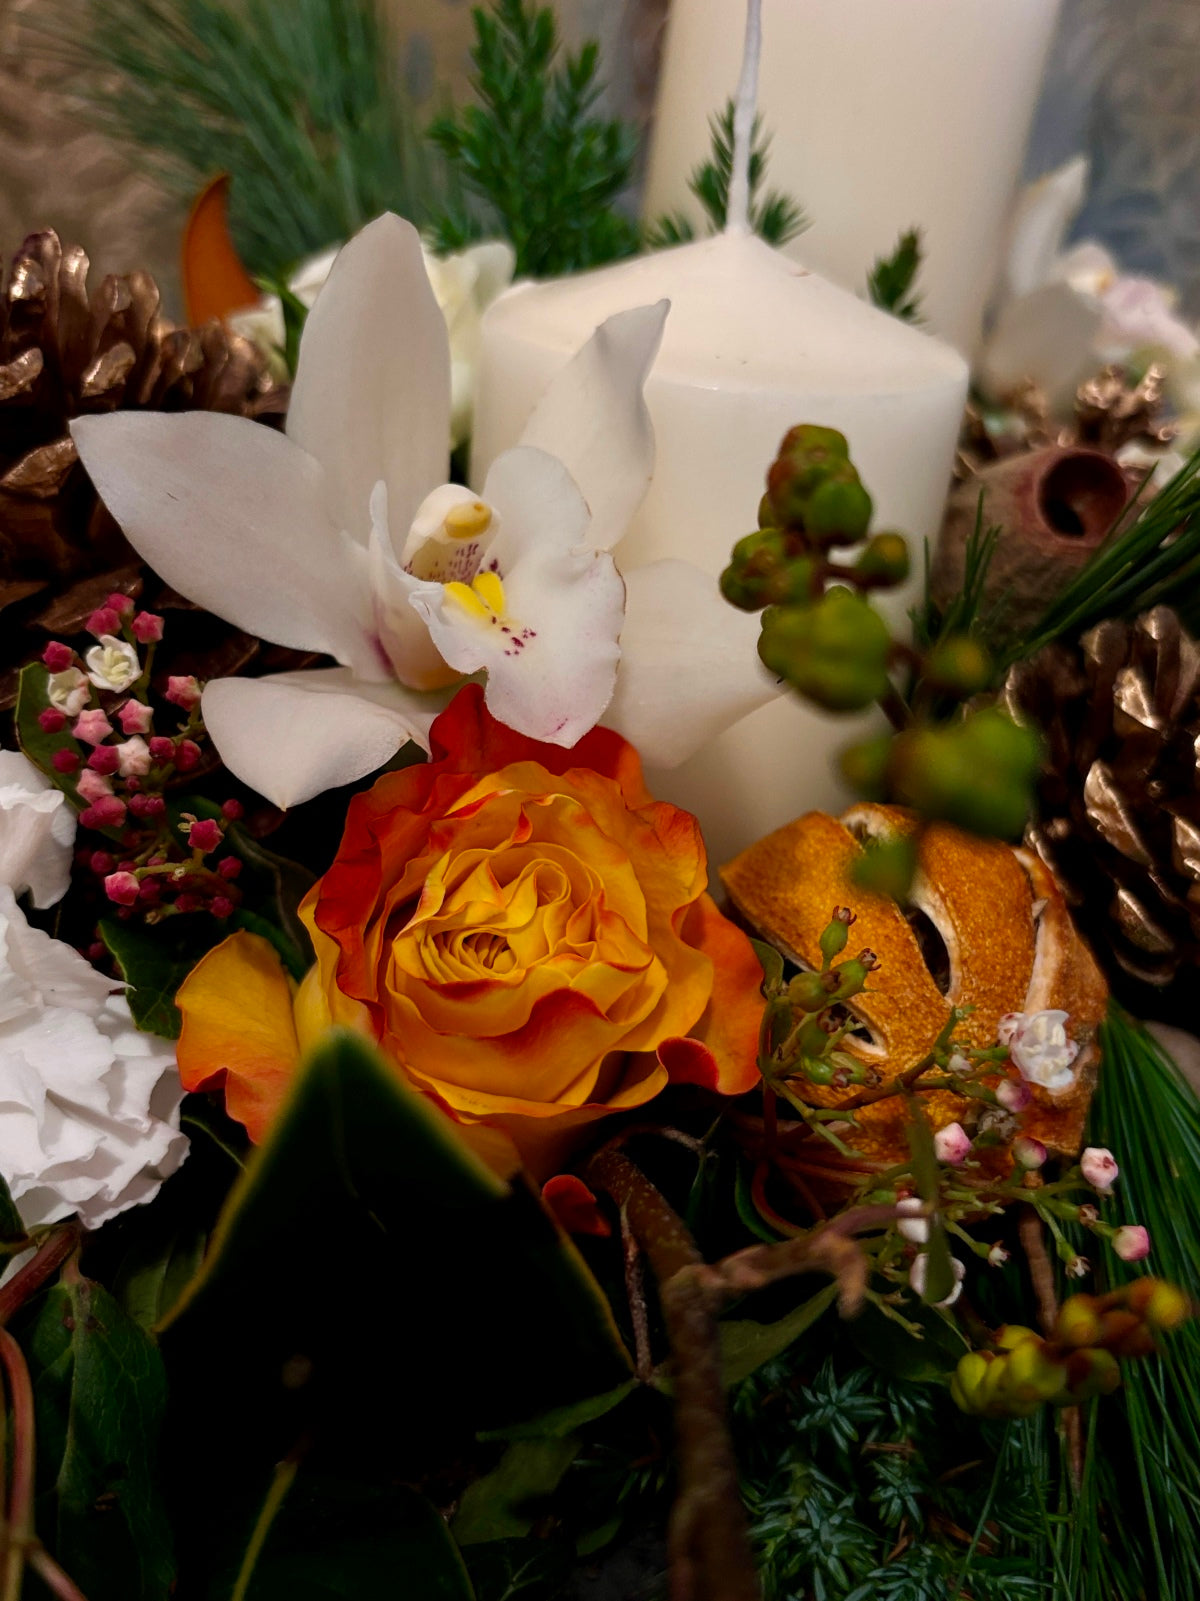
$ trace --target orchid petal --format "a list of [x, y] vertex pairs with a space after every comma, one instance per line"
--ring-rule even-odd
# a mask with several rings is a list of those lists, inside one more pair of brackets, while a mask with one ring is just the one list
[[1003, 401], [1028, 381], [1042, 390], [1052, 410], [1070, 402], [1076, 388], [1095, 366], [1094, 347], [1103, 314], [1099, 300], [1064, 283], [1051, 283], [1003, 306], [982, 358], [980, 377], [988, 395]]
[[[485, 498], [498, 514], [501, 528], [478, 581], [484, 599], [476, 603], [439, 584], [424, 585], [411, 599], [445, 660], [464, 674], [487, 670], [486, 704], [493, 715], [506, 725], [533, 738], [570, 747], [597, 722], [611, 698], [619, 653], [617, 641], [622, 624], [624, 587], [610, 555], [588, 548], [588, 508], [566, 469], [556, 458], [528, 447], [518, 447], [498, 457], [489, 474]], [[489, 597], [503, 600], [497, 611], [486, 604]], [[485, 588], [499, 578], [502, 594]]]
[[295, 649], [323, 652], [368, 673], [374, 660], [364, 566], [323, 512], [322, 469], [314, 459], [279, 434], [253, 421], [210, 412], [177, 414], [123, 412], [76, 419], [71, 430], [81, 458], [98, 492], [138, 552], [172, 586], [191, 601], [252, 634]]
[[[386, 486], [380, 482], [371, 498], [372, 529], [368, 557], [371, 589], [377, 635], [400, 683], [417, 690], [437, 689], [457, 679], [458, 674], [446, 664], [430, 637], [428, 628], [409, 602], [413, 593], [426, 586], [426, 580], [413, 575], [396, 560], [389, 531]], [[477, 558], [463, 574], [452, 573], [447, 576], [471, 578], [478, 563]], [[469, 492], [448, 485], [459, 496], [469, 498]]]
[[1027, 186], [1017, 198], [1009, 228], [1009, 244], [1006, 267], [1006, 285], [1009, 296], [1023, 296], [1050, 280], [1061, 252], [1067, 230], [1082, 207], [1086, 192], [1090, 165], [1086, 157], [1076, 156], [1060, 167]]
[[659, 348], [670, 302], [663, 300], [654, 305], [635, 308], [608, 318], [548, 387], [529, 420], [519, 443], [540, 448], [562, 461], [581, 490], [592, 514], [591, 543], [598, 549], [609, 549], [623, 537], [649, 486], [654, 467], [655, 445], [653, 426], [643, 396], [643, 386]]
[[760, 665], [757, 655], [759, 619], [727, 605], [712, 577], [682, 560], [662, 560], [637, 569], [626, 576], [626, 617], [621, 636], [621, 660], [614, 697], [603, 723], [620, 733], [659, 768], [678, 766], [709, 740], [779, 694], [779, 682]]
[[297, 805], [329, 789], [357, 781], [384, 764], [410, 739], [428, 749], [428, 729], [446, 701], [418, 695], [394, 684], [363, 683], [343, 668], [283, 674], [259, 679], [224, 678], [208, 683], [201, 703], [206, 726], [226, 766], [236, 776], [281, 809]]
[[342, 248], [305, 324], [287, 419], [287, 435], [325, 467], [329, 512], [334, 521], [364, 546], [369, 538], [369, 501], [375, 483], [385, 480], [395, 526], [406, 528], [424, 495], [447, 476], [450, 416], [450, 362], [445, 323], [427, 276], [419, 237], [412, 225], [389, 213], [369, 224]]

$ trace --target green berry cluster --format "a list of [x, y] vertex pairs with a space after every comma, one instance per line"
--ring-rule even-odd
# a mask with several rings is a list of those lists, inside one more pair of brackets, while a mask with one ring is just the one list
[[[830, 712], [859, 712], [878, 702], [893, 723], [893, 732], [860, 741], [842, 753], [842, 776], [864, 798], [890, 800], [983, 835], [1013, 837], [1023, 829], [1040, 760], [1038, 736], [994, 708], [972, 709], [964, 704], [991, 687], [996, 668], [984, 646], [968, 633], [945, 633], [921, 653], [895, 637], [872, 601], [873, 592], [896, 588], [908, 578], [910, 567], [907, 539], [897, 532], [869, 533], [873, 504], [839, 431], [807, 423], [789, 430], [767, 475], [767, 491], [759, 507], [759, 528], [739, 541], [719, 582], [725, 598], [740, 609], [763, 612], [758, 651], [765, 666], [807, 699]], [[907, 881], [912, 863], [898, 860], [880, 864], [881, 888]]]
[[861, 1060], [839, 1048], [853, 1022], [844, 1004], [865, 989], [879, 959], [869, 948], [846, 960], [836, 960], [845, 950], [855, 915], [846, 907], [836, 907], [820, 939], [823, 963], [821, 971], [801, 971], [785, 983], [781, 977], [764, 988], [768, 1004], [763, 1024], [760, 1066], [768, 1083], [795, 1104], [789, 1081], [798, 1077], [814, 1084], [841, 1087], [865, 1082], [870, 1075]]
[[970, 1352], [961, 1359], [949, 1385], [955, 1402], [966, 1413], [994, 1417], [1028, 1417], [1042, 1405], [1072, 1406], [1094, 1396], [1110, 1393], [1120, 1385], [1119, 1359], [1145, 1357], [1156, 1349], [1156, 1336], [1178, 1327], [1191, 1313], [1188, 1297], [1174, 1284], [1146, 1276], [1101, 1296], [1075, 1295], [1063, 1303], [1050, 1339], [1025, 1326], [1007, 1325], [996, 1333], [995, 1350]]

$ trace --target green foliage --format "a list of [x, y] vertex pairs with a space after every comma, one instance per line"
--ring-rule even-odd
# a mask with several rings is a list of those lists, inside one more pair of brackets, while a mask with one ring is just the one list
[[[801, 206], [791, 197], [775, 189], [760, 196], [769, 157], [770, 137], [762, 133], [761, 119], [756, 117], [752, 133], [749, 171], [751, 228], [769, 243], [779, 247], [802, 233], [809, 225]], [[726, 224], [729, 192], [732, 178], [735, 104], [731, 98], [720, 113], [710, 118], [712, 146], [710, 157], [692, 172], [687, 185], [706, 213], [709, 233], [721, 232]], [[646, 242], [648, 249], [662, 249], [694, 239], [695, 227], [684, 213], [663, 215], [648, 231]]]
[[132, 920], [104, 919], [99, 926], [99, 935], [115, 960], [128, 989], [127, 998], [137, 1027], [173, 1040], [179, 1037], [183, 1021], [174, 999], [176, 991], [202, 956], [226, 936], [227, 928], [206, 912], [174, 917], [152, 928]]
[[435, 179], [397, 73], [399, 50], [373, 0], [157, 0], [50, 0], [38, 20], [55, 52], [66, 58], [90, 125], [109, 134], [171, 191], [189, 199], [219, 171], [231, 173], [231, 227], [250, 272], [276, 278], [308, 254], [343, 240], [374, 216], [390, 208], [421, 224], [429, 214]]
[[105, 1289], [69, 1269], [43, 1299], [23, 1342], [34, 1386], [38, 1467], [37, 1523], [41, 1538], [91, 1601], [164, 1601], [174, 1586], [172, 1536], [165, 1509], [158, 1460], [158, 1440], [168, 1394], [161, 1359], [150, 1337], [125, 1314]]
[[498, 0], [492, 10], [474, 9], [476, 41], [472, 51], [478, 104], [442, 116], [433, 123], [428, 135], [445, 157], [459, 185], [482, 204], [482, 214], [444, 208], [431, 222], [437, 248], [455, 250], [487, 231], [500, 230], [515, 247], [517, 276], [543, 277], [585, 269], [635, 252], [637, 228], [613, 207], [631, 177], [636, 147], [631, 128], [595, 114], [602, 86], [598, 78], [598, 46], [593, 42], [562, 58], [554, 13], [527, 0]]
[[892, 255], [878, 258], [869, 273], [867, 283], [868, 297], [874, 305], [905, 321], [915, 323], [920, 321], [920, 294], [915, 291], [915, 284], [924, 255], [919, 228], [913, 228], [902, 233]]
[[[38, 720], [39, 714], [51, 706], [48, 691], [49, 673], [40, 662], [27, 664], [20, 672], [15, 720], [17, 739], [23, 753], [65, 796], [75, 811], [82, 811], [87, 804], [79, 794], [77, 782], [78, 773], [66, 774], [59, 772], [53, 765], [54, 756], [60, 752], [68, 752], [83, 760], [84, 750], [72, 735], [70, 720], [60, 731], [49, 733], [43, 729]], [[111, 838], [119, 838], [119, 831], [105, 828], [104, 833]]]

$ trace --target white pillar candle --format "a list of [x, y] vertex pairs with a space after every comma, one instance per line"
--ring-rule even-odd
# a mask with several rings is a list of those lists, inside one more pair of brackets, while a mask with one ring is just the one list
[[[854, 460], [876, 503], [875, 528], [895, 527], [914, 537], [914, 568], [920, 573], [920, 542], [939, 526], [967, 384], [967, 366], [951, 348], [859, 300], [750, 235], [728, 234], [571, 278], [517, 286], [488, 308], [483, 325], [471, 476], [480, 484], [493, 457], [516, 442], [534, 405], [551, 380], [605, 317], [634, 306], [671, 299], [664, 339], [645, 391], [657, 438], [657, 468], [643, 508], [615, 554], [622, 572], [666, 556], [689, 560], [717, 579], [736, 539], [753, 528], [766, 472], [787, 429], [801, 421], [833, 426], [846, 434]], [[863, 718], [825, 718], [786, 693], [710, 743], [683, 766], [667, 773], [655, 770], [653, 750], [642, 751], [655, 793], [698, 814], [715, 864], [810, 807], [835, 807], [845, 801], [833, 769], [833, 753], [863, 726]], [[920, 581], [915, 577], [905, 593], [890, 598], [892, 616], [899, 623]], [[747, 628], [747, 651], [754, 651], [754, 629]]]
[[[928, 326], [970, 355], [977, 348], [982, 312], [997, 269], [1004, 223], [1018, 175], [1060, 0], [764, 0], [760, 109], [772, 140], [767, 180], [798, 198], [812, 226], [788, 251], [847, 287], [861, 291], [875, 258], [891, 253], [902, 230], [921, 226], [927, 253], [920, 280]], [[708, 121], [735, 92], [744, 12], [729, 0], [671, 0], [644, 206], [647, 218], [682, 209], [699, 222], [700, 209], [687, 190], [687, 178], [711, 148]]]

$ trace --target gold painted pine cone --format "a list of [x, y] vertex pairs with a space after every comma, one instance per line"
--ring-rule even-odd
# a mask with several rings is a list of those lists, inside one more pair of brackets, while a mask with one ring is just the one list
[[[957, 1035], [975, 1047], [995, 1046], [999, 1022], [1006, 1013], [1058, 1009], [1069, 1013], [1068, 1033], [1080, 1045], [1073, 1088], [1055, 1096], [1035, 1085], [1019, 1131], [1068, 1156], [1078, 1151], [1098, 1065], [1097, 1030], [1108, 995], [1099, 969], [1074, 929], [1065, 901], [1037, 855], [936, 823], [923, 831], [908, 916], [895, 902], [855, 886], [850, 874], [868, 839], [916, 831], [915, 815], [899, 808], [863, 803], [838, 818], [811, 812], [759, 841], [721, 871], [724, 887], [743, 918], [792, 960], [808, 968], [820, 967], [819, 937], [836, 904], [856, 912], [849, 949], [870, 948], [881, 959], [868, 987], [847, 1005], [865, 1035], [849, 1035], [842, 1044], [885, 1081], [918, 1062], [932, 1046], [954, 1004], [975, 1008]], [[908, 1151], [903, 1097], [895, 1096], [864, 1107], [849, 1142], [872, 1165], [903, 1161]], [[934, 1129], [958, 1121], [969, 1129], [980, 1105], [947, 1090], [921, 1096]], [[836, 1106], [857, 1091], [808, 1085], [803, 1092], [812, 1105]], [[999, 1065], [993, 1083], [1020, 1076], [1012, 1063]]]
[[1027, 838], [1061, 883], [1081, 930], [1107, 969], [1115, 989], [1144, 1009], [1195, 1016], [1194, 981], [1200, 962], [1200, 647], [1170, 609], [1159, 606], [1131, 623], [1107, 620], [1085, 636], [1078, 649], [1056, 644], [1010, 670], [1003, 699], [1014, 715], [1037, 722], [1047, 740], [1047, 759], [1039, 787], [1036, 820]]
[[[77, 458], [67, 427], [74, 416], [132, 408], [172, 411], [199, 409], [277, 420], [286, 406], [287, 391], [274, 384], [256, 347], [214, 322], [199, 329], [179, 328], [163, 315], [158, 287], [144, 271], [106, 278], [89, 292], [87, 255], [78, 247], [63, 247], [52, 229], [27, 237], [0, 283], [0, 710], [13, 705], [20, 666], [38, 656], [50, 638], [74, 635], [111, 591], [124, 591], [150, 610], [172, 609], [160, 663], [162, 670], [213, 677], [242, 669], [263, 650], [260, 642], [181, 601], [139, 560], [99, 501]], [[301, 658], [271, 649], [271, 669], [295, 665]]]

